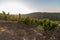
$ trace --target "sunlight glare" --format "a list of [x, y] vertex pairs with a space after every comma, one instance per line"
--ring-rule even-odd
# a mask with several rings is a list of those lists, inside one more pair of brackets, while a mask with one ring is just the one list
[[10, 12], [12, 14], [19, 14], [17, 13], [26, 14], [32, 12], [30, 9], [21, 3], [13, 2], [4, 2], [6, 3], [2, 3], [0, 7], [0, 11]]

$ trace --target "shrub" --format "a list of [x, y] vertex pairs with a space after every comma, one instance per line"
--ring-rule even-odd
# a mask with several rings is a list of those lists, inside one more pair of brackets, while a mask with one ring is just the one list
[[46, 21], [43, 26], [44, 26], [44, 30], [47, 31], [54, 29], [56, 26], [57, 28], [57, 23], [54, 21]]

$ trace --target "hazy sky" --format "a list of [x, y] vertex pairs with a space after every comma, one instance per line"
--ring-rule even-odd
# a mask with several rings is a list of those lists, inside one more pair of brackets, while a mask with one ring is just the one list
[[60, 0], [0, 0], [0, 12], [3, 11], [14, 13], [18, 14], [20, 11], [21, 15], [23, 12], [23, 14], [33, 12], [60, 12]]

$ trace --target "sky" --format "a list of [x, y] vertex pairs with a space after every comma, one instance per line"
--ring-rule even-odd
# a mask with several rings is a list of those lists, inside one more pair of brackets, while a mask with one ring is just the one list
[[0, 12], [5, 11], [6, 12], [10, 12], [12, 14], [16, 14], [20, 13], [23, 14], [27, 14], [33, 12], [60, 12], [60, 0], [0, 0]]

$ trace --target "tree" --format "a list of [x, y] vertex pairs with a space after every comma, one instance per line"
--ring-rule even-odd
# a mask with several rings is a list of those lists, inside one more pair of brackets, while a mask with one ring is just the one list
[[22, 22], [21, 21], [21, 14], [19, 12], [18, 23]]
[[10, 13], [8, 12], [7, 16], [7, 20], [10, 20]]
[[5, 11], [3, 11], [2, 12], [5, 16]]
[[7, 20], [7, 14], [3, 11], [2, 10], [3, 15], [3, 19], [6, 20]]

